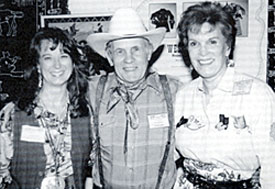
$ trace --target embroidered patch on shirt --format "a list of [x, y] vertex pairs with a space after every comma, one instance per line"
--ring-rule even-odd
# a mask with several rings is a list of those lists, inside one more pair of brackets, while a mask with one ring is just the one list
[[188, 119], [188, 121], [184, 126], [191, 130], [197, 130], [203, 127], [205, 127], [205, 123], [204, 125], [200, 120], [195, 117], [196, 116], [191, 115]]
[[275, 141], [275, 122], [271, 125], [270, 134], [271, 138]]
[[223, 114], [219, 114], [219, 122], [215, 127], [216, 129], [220, 131], [225, 130], [227, 130], [229, 122], [229, 117], [227, 117]]
[[234, 82], [233, 91], [233, 95], [241, 95], [248, 94], [250, 93], [253, 81], [252, 79], [247, 79], [249, 80], [243, 80]]
[[179, 121], [176, 125], [176, 128], [180, 127], [182, 125], [186, 124], [188, 122], [188, 118], [187, 120], [184, 116], [182, 116]]
[[247, 127], [246, 121], [244, 116], [232, 116], [234, 120], [234, 122], [233, 123], [235, 128], [239, 129], [243, 129]]

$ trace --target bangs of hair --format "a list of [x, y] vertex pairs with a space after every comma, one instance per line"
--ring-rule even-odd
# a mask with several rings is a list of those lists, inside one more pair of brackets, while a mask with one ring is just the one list
[[[200, 32], [202, 25], [203, 24], [193, 24], [195, 25], [190, 25], [188, 32], [189, 31], [192, 33], [198, 34]], [[206, 22], [204, 23], [209, 23], [210, 27], [208, 32], [212, 32], [213, 31], [216, 29], [216, 25], [214, 23], [214, 25], [208, 22]]]
[[35, 45], [34, 47], [36, 51], [37, 51], [39, 55], [40, 54], [42, 49], [42, 43], [45, 43], [43, 42], [48, 41], [49, 43], [46, 48], [48, 49], [48, 48], [52, 51], [54, 51], [60, 44], [60, 52], [70, 54], [71, 52], [71, 48], [69, 44], [64, 41], [60, 40], [59, 40], [56, 38], [46, 38], [48, 39], [44, 39], [40, 41], [39, 45]]

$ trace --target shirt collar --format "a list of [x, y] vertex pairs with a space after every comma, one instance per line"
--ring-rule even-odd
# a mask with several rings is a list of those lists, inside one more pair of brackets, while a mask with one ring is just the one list
[[[106, 100], [107, 104], [106, 109], [107, 107], [107, 113], [112, 110], [121, 99], [121, 96], [118, 95], [116, 89], [119, 85], [118, 81], [114, 78], [116, 77], [115, 74], [111, 74], [110, 76], [111, 78], [109, 79], [110, 83], [109, 87], [107, 89], [109, 95], [107, 95], [107, 99]], [[159, 93], [160, 93], [161, 89], [159, 88], [160, 86], [157, 80], [157, 74], [155, 73], [150, 73], [146, 79], [145, 81], [145, 85], [141, 85], [140, 88], [141, 89], [137, 88], [136, 90], [141, 90], [136, 93], [133, 93], [133, 100], [135, 100], [142, 92], [142, 91], [148, 87], [150, 87]]]
[[155, 90], [159, 93], [161, 93], [162, 90], [161, 87], [159, 79], [159, 76], [158, 78], [156, 73], [151, 73], [148, 77], [146, 81], [147, 82], [147, 86], [150, 87]]
[[[218, 85], [216, 89], [226, 92], [232, 92], [233, 88], [233, 82], [234, 84], [233, 76], [234, 78], [235, 69], [232, 67], [227, 67], [227, 69], [221, 80]], [[205, 92], [205, 88], [203, 84], [203, 80], [200, 76], [198, 83], [198, 90], [202, 92]]]
[[[159, 80], [157, 76], [158, 76], [155, 72], [151, 72], [146, 79], [146, 87], [149, 87], [155, 90], [159, 93], [162, 91], [161, 86], [159, 82]], [[110, 91], [119, 86], [118, 81], [114, 78], [116, 77], [115, 74], [111, 74], [109, 75], [113, 78], [111, 79], [110, 80], [110, 84], [107, 90], [110, 92]]]

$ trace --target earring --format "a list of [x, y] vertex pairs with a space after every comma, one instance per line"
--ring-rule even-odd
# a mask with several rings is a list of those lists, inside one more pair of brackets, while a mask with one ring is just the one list
[[42, 75], [39, 69], [38, 70], [38, 87], [39, 89], [42, 88], [43, 80]]
[[228, 56], [227, 55], [226, 60], [227, 67], [234, 67], [234, 62], [231, 58], [230, 60]]
[[191, 73], [194, 69], [193, 65], [191, 63], [189, 67], [190, 71]]

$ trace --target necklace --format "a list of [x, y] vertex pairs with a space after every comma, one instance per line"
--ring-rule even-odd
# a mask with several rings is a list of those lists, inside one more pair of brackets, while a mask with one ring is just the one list
[[49, 186], [58, 186], [58, 188], [64, 188], [65, 184], [63, 177], [61, 177], [59, 169], [61, 165], [61, 164], [65, 159], [65, 155], [63, 152], [65, 144], [64, 145], [64, 140], [67, 133], [70, 119], [69, 116], [69, 108], [68, 104], [66, 107], [65, 116], [63, 120], [59, 120], [56, 115], [51, 113], [46, 110], [42, 111], [41, 115], [37, 118], [40, 124], [45, 130], [46, 140], [50, 148], [52, 156], [54, 163], [53, 168], [51, 164], [49, 167], [49, 171], [55, 174], [53, 175], [55, 176], [48, 176], [43, 179], [42, 184], [42, 185]]
[[[44, 129], [46, 130], [46, 134], [47, 142], [48, 142], [51, 149], [52, 154], [54, 159], [55, 168], [55, 172], [58, 176], [58, 169], [60, 165], [60, 161], [62, 157], [61, 149], [64, 141], [69, 123], [69, 110], [67, 109], [65, 118], [63, 119], [65, 120], [59, 121], [60, 120], [54, 118], [54, 114], [53, 117], [48, 117], [47, 113], [44, 113], [44, 115], [40, 116], [39, 121]], [[59, 134], [54, 135], [53, 132], [54, 129], [57, 129], [58, 133]]]

